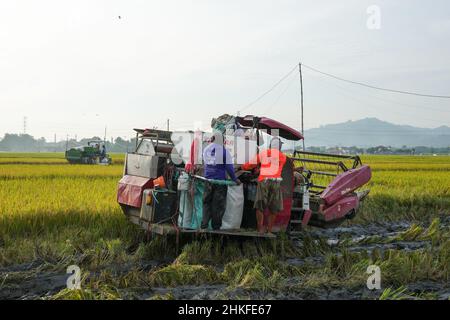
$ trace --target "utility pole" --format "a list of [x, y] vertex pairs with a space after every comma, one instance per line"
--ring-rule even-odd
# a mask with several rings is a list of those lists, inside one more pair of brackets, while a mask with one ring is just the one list
[[304, 117], [303, 98], [303, 85], [302, 74], [302, 70], [301, 63], [299, 63], [299, 69], [300, 81], [301, 99], [301, 131], [303, 138], [302, 140], [303, 144], [303, 151], [305, 151], [305, 147], [304, 128]]
[[167, 119], [167, 131], [171, 131], [169, 130], [170, 128], [169, 124], [170, 120], [168, 119]]
[[56, 142], [57, 138], [56, 137], [56, 132], [54, 135], [54, 151], [55, 153], [57, 148], [56, 147]]

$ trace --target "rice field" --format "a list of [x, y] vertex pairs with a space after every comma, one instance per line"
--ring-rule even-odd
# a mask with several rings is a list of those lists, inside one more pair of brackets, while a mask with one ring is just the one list
[[[234, 298], [291, 299], [448, 299], [450, 295], [450, 156], [362, 156], [362, 161], [373, 168], [373, 176], [369, 186], [371, 191], [356, 219], [344, 223], [340, 228], [325, 230], [307, 228], [296, 238], [281, 237], [275, 241], [252, 241], [240, 242], [230, 239], [215, 238], [183, 239], [180, 252], [176, 252], [173, 239], [147, 239], [146, 235], [135, 226], [127, 222], [116, 201], [117, 183], [122, 174], [123, 154], [114, 154], [112, 166], [68, 165], [62, 153], [47, 153], [27, 154], [0, 153], [0, 299], [171, 299], [175, 298], [222, 299]], [[382, 290], [369, 291], [366, 287], [366, 267], [371, 264], [378, 264], [382, 271]], [[66, 290], [66, 268], [73, 264], [80, 266], [82, 273], [81, 290]]]

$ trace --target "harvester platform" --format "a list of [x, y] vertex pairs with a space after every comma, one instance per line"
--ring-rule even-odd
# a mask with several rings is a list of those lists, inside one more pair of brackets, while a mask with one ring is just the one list
[[167, 235], [175, 235], [180, 233], [191, 234], [203, 234], [222, 235], [244, 237], [261, 238], [274, 239], [278, 236], [272, 233], [266, 233], [262, 234], [254, 230], [238, 229], [217, 230], [203, 229], [191, 229], [175, 227], [173, 224], [167, 223], [150, 223], [144, 220], [138, 218], [134, 216], [130, 216], [130, 220], [134, 223], [140, 225], [144, 229], [156, 234], [164, 236]]

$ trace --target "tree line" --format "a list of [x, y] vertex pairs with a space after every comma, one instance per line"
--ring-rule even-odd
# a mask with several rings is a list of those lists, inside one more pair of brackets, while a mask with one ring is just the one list
[[[88, 141], [93, 140], [104, 140], [99, 137], [86, 138], [79, 140], [71, 139], [54, 142], [49, 142], [44, 138], [35, 139], [34, 137], [28, 134], [14, 134], [6, 133], [0, 141], [0, 151], [7, 152], [63, 152], [69, 148], [87, 145]], [[111, 141], [105, 141], [107, 152], [118, 152], [120, 153], [130, 151], [135, 144], [135, 139], [128, 140], [118, 137]]]
[[[69, 148], [87, 145], [88, 141], [93, 140], [104, 140], [99, 137], [86, 138], [79, 140], [71, 139], [54, 142], [47, 142], [45, 138], [36, 139], [32, 136], [27, 134], [14, 134], [6, 133], [0, 141], [0, 151], [7, 152], [63, 152]], [[315, 152], [325, 152], [339, 154], [403, 154], [407, 155], [424, 154], [450, 154], [450, 147], [440, 148], [424, 146], [409, 147], [405, 146], [398, 148], [387, 146], [377, 146], [366, 148], [362, 148], [354, 146], [348, 147], [323, 147], [311, 146], [306, 149]], [[106, 142], [106, 146], [107, 152], [113, 152], [122, 153], [133, 150], [136, 142], [135, 138], [130, 140], [126, 140], [120, 137], [114, 139]]]

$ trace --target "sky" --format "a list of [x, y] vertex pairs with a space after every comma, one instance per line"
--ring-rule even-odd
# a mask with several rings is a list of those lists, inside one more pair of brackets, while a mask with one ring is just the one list
[[[450, 1], [436, 0], [431, 3], [417, 0], [383, 1], [379, 0], [307, 1], [230, 0], [226, 1], [201, 0], [127, 1], [1, 0], [0, 8], [0, 137], [7, 133], [23, 133], [26, 116], [26, 133], [53, 141], [55, 133], [58, 139], [103, 136], [106, 127], [108, 137], [131, 138], [133, 128], [165, 128], [169, 118], [171, 129], [209, 128], [211, 118], [224, 113], [266, 115], [300, 130], [300, 95], [299, 74], [296, 70], [260, 100], [246, 108], [253, 101], [266, 92], [300, 62], [318, 69], [347, 79], [387, 88], [439, 95], [450, 95]], [[427, 127], [450, 125], [450, 99], [422, 98], [378, 91], [338, 81], [303, 68], [305, 130], [327, 124], [372, 117], [399, 124]], [[380, 14], [374, 16], [369, 7], [375, 5]], [[369, 23], [375, 17], [378, 29]]]

